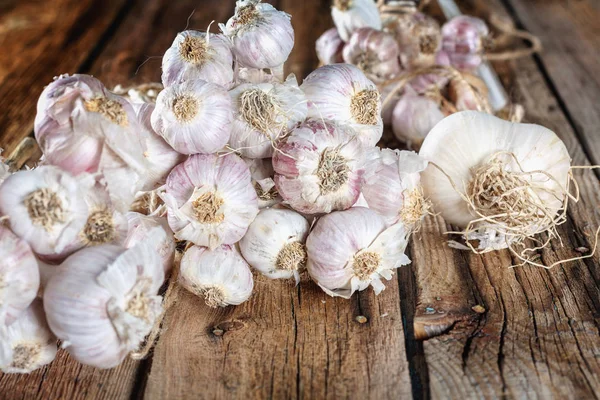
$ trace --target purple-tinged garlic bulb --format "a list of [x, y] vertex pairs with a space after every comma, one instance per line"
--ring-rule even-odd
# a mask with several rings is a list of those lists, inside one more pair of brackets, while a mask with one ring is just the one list
[[343, 210], [351, 207], [360, 196], [362, 175], [364, 171], [364, 149], [357, 137], [345, 127], [318, 120], [308, 120], [287, 137], [273, 159], [273, 166], [276, 172], [275, 179], [276, 187], [286, 203], [299, 212], [309, 214], [329, 213], [334, 210]]
[[222, 149], [229, 140], [233, 111], [230, 98], [225, 88], [216, 84], [200, 80], [191, 80], [175, 84], [161, 91], [158, 96], [156, 105], [151, 117], [151, 124], [155, 132], [161, 136], [177, 151], [184, 154], [207, 154], [214, 153]]
[[165, 52], [162, 62], [162, 83], [166, 87], [190, 80], [203, 80], [227, 87], [234, 79], [233, 66], [233, 58], [230, 41], [223, 34], [214, 34], [190, 30], [179, 32], [170, 48]]
[[411, 262], [404, 253], [408, 242], [408, 231], [401, 222], [388, 227], [383, 217], [372, 210], [360, 207], [354, 207], [349, 210], [334, 212], [320, 218], [309, 235], [306, 244], [308, 256], [307, 269], [312, 279], [329, 295], [350, 298], [355, 291], [361, 291], [372, 286], [376, 295], [386, 288], [381, 279], [391, 280], [394, 269]]
[[259, 68], [275, 68], [283, 64], [287, 59], [294, 45], [294, 31], [290, 21], [290, 15], [276, 9], [270, 4], [262, 3], [258, 0], [238, 0], [236, 3], [235, 14], [224, 24], [219, 25], [222, 31], [233, 43], [233, 52], [238, 62], [244, 67]]
[[324, 65], [339, 63], [343, 62], [342, 52], [345, 44], [339, 35], [337, 28], [334, 27], [324, 32], [317, 40], [315, 44], [317, 56], [321, 64]]
[[394, 37], [388, 33], [370, 28], [360, 28], [353, 33], [343, 50], [343, 57], [345, 62], [356, 66], [362, 70], [367, 76], [378, 82], [393, 78], [398, 75], [401, 71], [398, 45]]
[[381, 115], [381, 99], [377, 86], [358, 68], [349, 64], [335, 64], [321, 67], [309, 74], [300, 87], [304, 92], [308, 101], [308, 117], [313, 119], [334, 121], [338, 124], [349, 126], [366, 146], [374, 146], [382, 136], [383, 130], [383, 123]]
[[473, 71], [480, 65], [483, 60], [483, 54], [486, 48], [489, 44], [489, 29], [483, 20], [469, 16], [461, 15], [454, 18], [444, 24], [442, 28], [442, 48], [448, 55], [450, 59], [451, 65], [460, 70]]
[[378, 8], [374, 0], [334, 0], [331, 11], [332, 18], [337, 28], [339, 35], [344, 42], [349, 41], [351, 36], [356, 30], [364, 27], [368, 27], [377, 30], [382, 30], [382, 23]]
[[223, 245], [211, 250], [205, 247], [192, 246], [185, 253], [181, 261], [181, 272], [179, 276], [179, 283], [192, 293], [204, 298], [207, 305], [211, 307], [225, 307], [229, 305], [238, 305], [248, 300], [253, 290], [253, 278], [252, 273], [247, 263], [239, 253], [235, 246]]
[[250, 171], [244, 161], [234, 153], [226, 155], [195, 155], [190, 157], [183, 163], [174, 168], [167, 180], [165, 192], [160, 194], [168, 209], [168, 223], [174, 233], [176, 239], [189, 241], [199, 246], [205, 246], [213, 249], [223, 244], [234, 244], [242, 238], [258, 212], [258, 204], [257, 195], [251, 181]]

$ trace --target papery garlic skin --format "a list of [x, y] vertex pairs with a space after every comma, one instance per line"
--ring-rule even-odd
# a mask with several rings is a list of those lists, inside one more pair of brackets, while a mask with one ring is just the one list
[[239, 244], [240, 250], [245, 260], [254, 268], [267, 277], [273, 279], [286, 279], [294, 277], [297, 283], [300, 278], [299, 273], [305, 268], [307, 259], [305, 243], [310, 227], [309, 223], [303, 216], [292, 210], [272, 208], [263, 210], [258, 214]]
[[151, 118], [156, 105], [149, 103], [132, 104], [136, 114], [140, 128], [138, 132], [144, 148], [144, 156], [148, 162], [148, 168], [143, 176], [144, 183], [140, 190], [145, 191], [152, 190], [164, 184], [169, 173], [175, 166], [183, 161], [185, 156], [176, 151], [159, 135], [153, 129], [151, 123]]
[[242, 159], [234, 154], [226, 155], [195, 155], [173, 169], [167, 180], [165, 192], [160, 194], [167, 206], [169, 224], [177, 240], [187, 240], [197, 245], [213, 249], [222, 244], [234, 244], [242, 238], [250, 224], [258, 212], [258, 202], [256, 193], [251, 181], [250, 171]]
[[20, 171], [13, 174], [5, 180], [0, 188], [0, 213], [9, 217], [10, 226], [13, 232], [28, 243], [36, 253], [43, 255], [50, 255], [60, 253], [74, 241], [88, 219], [89, 210], [83, 196], [94, 183], [94, 179], [88, 174], [84, 174], [76, 178], [54, 166], [43, 166], [32, 170]]
[[253, 291], [253, 279], [251, 270], [234, 246], [224, 245], [211, 250], [204, 247], [192, 246], [187, 250], [182, 258], [180, 268], [179, 283], [192, 293], [205, 298], [206, 304], [211, 307], [224, 307], [228, 305], [238, 305], [248, 300]]
[[353, 33], [343, 50], [343, 58], [345, 62], [359, 67], [365, 74], [376, 82], [380, 82], [393, 78], [401, 73], [400, 59], [399, 58], [400, 53], [398, 45], [395, 39], [391, 34], [369, 28], [360, 28]]
[[29, 305], [35, 299], [40, 283], [40, 278], [37, 261], [30, 247], [24, 240], [20, 239], [7, 228], [0, 224], [0, 328], [12, 324]]
[[121, 363], [128, 353], [138, 348], [145, 337], [150, 331], [161, 310], [161, 298], [157, 293], [164, 280], [164, 271], [157, 251], [148, 245], [139, 245], [127, 250], [116, 246], [104, 245], [81, 250], [68, 258], [62, 265], [62, 270], [51, 278], [44, 292], [44, 307], [50, 328], [62, 342], [62, 346], [79, 362], [99, 368], [112, 368]]
[[219, 25], [222, 31], [233, 43], [232, 49], [237, 61], [243, 66], [254, 68], [272, 68], [282, 65], [287, 59], [294, 45], [294, 32], [290, 20], [290, 15], [276, 9], [271, 4], [263, 3], [258, 0], [238, 0], [236, 3], [235, 14], [224, 24]]
[[392, 128], [396, 138], [404, 142], [408, 143], [409, 147], [418, 149], [430, 130], [447, 115], [441, 109], [439, 102], [430, 98], [425, 95], [418, 95], [408, 87], [394, 108], [392, 116]]
[[316, 53], [319, 60], [322, 65], [334, 64], [343, 62], [342, 52], [345, 44], [339, 34], [336, 27], [327, 30], [318, 38], [315, 44]]
[[402, 223], [387, 227], [384, 218], [371, 209], [355, 207], [345, 211], [334, 212], [319, 219], [308, 237], [306, 245], [308, 254], [307, 269], [312, 279], [329, 295], [350, 298], [355, 291], [361, 291], [373, 285], [375, 294], [379, 294], [385, 287], [380, 278], [391, 280], [394, 269], [411, 262], [404, 253], [408, 242], [408, 232]]
[[236, 83], [241, 84], [248, 83], [252, 84], [271, 83], [281, 83], [284, 81], [283, 74], [283, 64], [281, 66], [269, 69], [262, 69], [243, 67], [238, 68], [237, 72]]
[[57, 352], [57, 343], [56, 339], [50, 330], [45, 319], [44, 313], [41, 301], [36, 300], [26, 309], [12, 325], [0, 328], [0, 370], [5, 373], [29, 373], [53, 361]]
[[378, 8], [374, 1], [370, 0], [334, 0], [331, 12], [332, 18], [343, 41], [347, 42], [354, 31], [360, 28], [367, 27], [377, 30], [382, 30], [382, 23]]
[[162, 136], [169, 145], [182, 154], [214, 153], [223, 148], [229, 139], [233, 111], [230, 98], [226, 90], [221, 86], [201, 80], [191, 80], [170, 86], [159, 93], [156, 105], [151, 117], [151, 124], [155, 132]]
[[271, 207], [282, 202], [283, 200], [276, 188], [274, 180], [274, 171], [271, 159], [244, 159], [250, 171], [252, 179], [252, 184], [256, 191], [258, 199], [258, 205], [259, 209]]
[[284, 83], [241, 84], [229, 92], [234, 106], [234, 119], [231, 125], [231, 137], [229, 143], [230, 147], [240, 152], [244, 157], [255, 158], [270, 158], [273, 154], [277, 141], [284, 136], [294, 127], [305, 119], [307, 114], [307, 103], [303, 91], [299, 89], [295, 76], [291, 74]]
[[453, 66], [460, 70], [473, 71], [480, 65], [483, 60], [483, 54], [488, 42], [489, 29], [483, 20], [473, 17], [464, 15], [460, 15], [453, 18], [442, 26], [442, 48], [448, 55]]
[[172, 45], [165, 53], [162, 60], [162, 83], [166, 87], [188, 80], [202, 80], [225, 86], [229, 85], [233, 80], [233, 56], [231, 50], [231, 43], [224, 35], [208, 33], [190, 30], [178, 33]]
[[383, 123], [381, 115], [381, 99], [376, 85], [370, 80], [355, 66], [348, 64], [335, 64], [321, 67], [309, 74], [300, 87], [304, 92], [308, 101], [308, 118], [330, 120], [351, 127], [366, 146], [374, 146], [382, 136], [383, 130]]
[[[427, 160], [436, 164], [437, 168], [430, 166], [422, 173], [422, 184], [426, 194], [432, 201], [436, 211], [440, 213], [448, 223], [464, 228], [478, 218], [464, 198], [464, 194], [474, 177], [474, 172], [477, 168], [485, 165], [491, 157], [499, 153], [513, 154], [524, 171], [544, 171], [555, 179], [549, 179], [545, 174], [521, 175], [527, 182], [537, 185], [531, 189], [539, 197], [547, 211], [556, 214], [563, 204], [561, 196], [565, 196], [570, 168], [570, 157], [564, 143], [550, 130], [539, 125], [512, 123], [488, 114], [474, 111], [465, 111], [451, 115], [435, 126], [424, 141], [419, 154]], [[507, 163], [507, 171], [520, 172], [512, 163]], [[507, 241], [501, 238], [503, 247], [508, 247]], [[539, 227], [531, 226], [532, 231]], [[482, 224], [489, 227], [489, 223]]]
[[151, 247], [157, 250], [162, 262], [166, 276], [173, 266], [176, 245], [172, 232], [168, 225], [166, 218], [155, 216], [150, 216], [134, 212], [128, 212], [126, 216], [128, 223], [128, 229], [127, 236], [124, 242], [125, 248], [131, 248], [140, 243], [150, 243]]
[[420, 181], [420, 174], [427, 166], [427, 162], [415, 152], [375, 148], [370, 151], [365, 164], [365, 173], [363, 179], [362, 193], [370, 209], [377, 211], [390, 225], [399, 222], [403, 223], [408, 230], [417, 226], [428, 211], [428, 202], [424, 197]]
[[341, 210], [349, 208], [355, 203], [360, 194], [364, 160], [362, 144], [347, 128], [318, 120], [309, 120], [291, 133], [280, 146], [280, 150], [274, 155], [273, 166], [276, 173], [275, 178], [276, 187], [286, 203], [297, 211], [308, 214], [328, 213], [334, 210]]

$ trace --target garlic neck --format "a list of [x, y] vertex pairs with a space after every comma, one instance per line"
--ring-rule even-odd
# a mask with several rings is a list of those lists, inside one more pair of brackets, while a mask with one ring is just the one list
[[360, 124], [369, 125], [376, 125], [380, 114], [379, 105], [380, 93], [376, 90], [364, 90], [354, 95], [351, 100], [350, 111], [354, 120]]
[[306, 264], [307, 258], [306, 248], [305, 245], [299, 242], [292, 242], [283, 246], [276, 258], [276, 267], [278, 270], [295, 271], [300, 271], [304, 269]]
[[123, 126], [128, 126], [128, 118], [122, 104], [117, 101], [106, 98], [108, 97], [98, 96], [84, 102], [84, 106], [87, 111], [98, 113], [111, 122]]
[[354, 258], [352, 266], [354, 274], [357, 277], [361, 280], [365, 281], [369, 280], [370, 276], [377, 271], [381, 261], [381, 257], [378, 253], [366, 251], [358, 254]]
[[326, 194], [334, 192], [348, 182], [348, 177], [350, 170], [346, 158], [339, 154], [340, 150], [336, 148], [326, 148], [321, 155], [316, 174], [319, 180], [319, 184], [321, 193]]
[[42, 188], [32, 192], [26, 196], [23, 203], [27, 210], [30, 218], [34, 225], [42, 226], [46, 231], [50, 231], [57, 224], [64, 223], [66, 220], [66, 213], [64, 209], [63, 203], [57, 193], [47, 188]]
[[254, 186], [258, 198], [263, 201], [270, 201], [276, 199], [279, 195], [279, 194], [275, 186], [266, 191], [262, 188], [258, 182], [254, 182], [253, 186]]

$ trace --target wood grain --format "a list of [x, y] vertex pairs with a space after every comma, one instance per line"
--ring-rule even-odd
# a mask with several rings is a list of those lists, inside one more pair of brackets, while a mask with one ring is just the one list
[[3, 111], [0, 115], [0, 126], [3, 134], [0, 146], [9, 152], [17, 145], [21, 138], [32, 132], [37, 100], [44, 86], [51, 82], [54, 76], [64, 73], [75, 73], [95, 50], [97, 45], [101, 44], [103, 35], [110, 31], [111, 24], [117, 20], [119, 14], [126, 6], [126, 0], [56, 0], [48, 1], [26, 0], [12, 3], [0, 18], [0, 44], [2, 48], [2, 56], [0, 60], [0, 107]]

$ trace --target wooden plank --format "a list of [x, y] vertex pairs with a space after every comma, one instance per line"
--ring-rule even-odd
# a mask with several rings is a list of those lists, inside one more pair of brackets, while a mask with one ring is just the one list
[[[441, 248], [441, 241], [415, 241], [412, 248], [415, 262], [419, 298], [415, 320], [415, 332], [422, 326], [429, 326], [430, 332], [441, 331], [453, 322], [449, 332], [426, 341], [423, 345], [429, 373], [429, 389], [433, 398], [524, 398], [591, 398], [599, 396], [600, 364], [598, 357], [599, 331], [598, 310], [600, 299], [598, 284], [598, 254], [592, 259], [559, 266], [550, 271], [534, 268], [508, 269], [515, 261], [507, 251], [490, 253], [482, 256]], [[576, 135], [533, 60], [525, 59], [512, 64], [497, 65], [505, 81], [510, 81], [511, 93], [526, 107], [528, 120], [550, 127], [565, 141], [575, 165], [589, 164]], [[577, 172], [581, 190], [581, 202], [570, 209], [568, 222], [559, 229], [565, 245], [555, 241], [539, 255], [546, 264], [579, 255], [575, 250], [579, 246], [592, 247], [594, 230], [600, 223], [597, 211], [600, 186], [592, 171]], [[431, 306], [433, 296], [437, 288], [448, 293], [460, 293], [450, 308], [455, 311], [449, 318], [431, 319], [426, 312], [419, 312], [419, 305]], [[485, 2], [487, 9], [479, 12], [506, 13], [500, 3], [495, 0]], [[441, 230], [430, 220], [424, 228], [423, 235], [434, 235]], [[475, 301], [487, 310], [475, 319], [471, 307]], [[443, 255], [444, 262], [436, 264], [436, 254]]]
[[574, 1], [514, 0], [507, 0], [503, 2], [511, 7], [515, 19], [525, 28], [542, 39], [544, 49], [539, 58], [555, 90], [562, 100], [560, 106], [565, 109], [588, 155], [594, 164], [600, 164], [600, 142], [597, 138], [600, 124], [600, 105], [598, 101], [600, 90], [600, 55], [597, 51], [600, 47], [600, 8], [597, 1], [591, 0]]
[[0, 125], [3, 130], [1, 146], [10, 153], [21, 139], [32, 132], [37, 100], [44, 86], [51, 82], [54, 76], [64, 73], [76, 73], [82, 64], [92, 53], [102, 37], [126, 4], [125, 0], [54, 0], [50, 1], [27, 0], [18, 2], [12, 1], [0, 19], [0, 39], [3, 55], [0, 62], [0, 107], [3, 111], [0, 115]]

